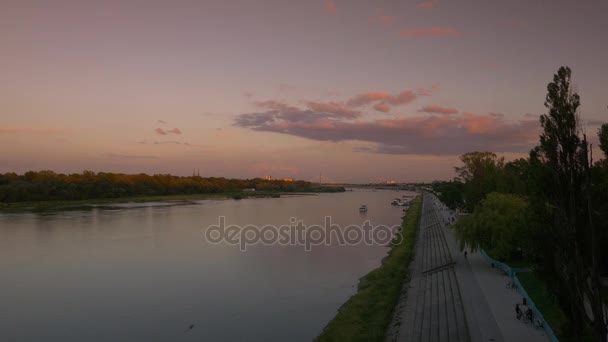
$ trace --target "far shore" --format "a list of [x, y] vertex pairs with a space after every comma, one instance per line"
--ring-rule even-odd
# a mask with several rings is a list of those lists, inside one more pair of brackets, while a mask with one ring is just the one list
[[0, 202], [0, 212], [23, 211], [45, 211], [83, 209], [85, 208], [111, 206], [115, 204], [134, 203], [167, 202], [173, 205], [182, 205], [193, 204], [197, 201], [204, 200], [238, 200], [250, 198], [277, 198], [283, 196], [296, 196], [317, 195], [321, 192], [269, 192], [259, 191], [253, 192], [237, 191], [231, 192], [179, 195], [149, 196], [142, 196], [128, 197], [75, 200], [42, 201], [22, 202]]
[[42, 201], [20, 202], [0, 202], [0, 213], [14, 211], [42, 211], [65, 210], [106, 207], [111, 207], [112, 204], [166, 202], [172, 205], [180, 205], [195, 204], [196, 201], [207, 200], [238, 200], [250, 198], [278, 198], [282, 196], [305, 196], [318, 195], [319, 193], [342, 192], [344, 191], [316, 191], [231, 191], [215, 193], [194, 194], [182, 195], [146, 196], [120, 197], [110, 198], [102, 198], [79, 200], [62, 200]]

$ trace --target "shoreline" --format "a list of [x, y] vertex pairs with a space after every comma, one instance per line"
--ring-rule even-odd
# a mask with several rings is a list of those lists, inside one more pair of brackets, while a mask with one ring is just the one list
[[178, 195], [141, 196], [114, 198], [106, 198], [79, 200], [64, 200], [21, 202], [0, 202], [0, 213], [20, 212], [54, 211], [83, 209], [102, 208], [117, 208], [113, 205], [119, 204], [134, 203], [147, 203], [160, 202], [171, 203], [168, 205], [181, 205], [196, 204], [197, 201], [206, 200], [233, 200], [267, 198], [279, 198], [282, 196], [306, 196], [317, 195], [324, 192], [316, 192], [312, 191], [308, 192], [252, 192], [237, 191], [229, 192], [200, 194]]
[[336, 315], [329, 321], [314, 341], [338, 341], [342, 340], [355, 341], [384, 340], [387, 335], [389, 327], [393, 319], [396, 308], [405, 283], [410, 271], [410, 263], [413, 258], [418, 227], [422, 212], [422, 196], [417, 196], [414, 200], [402, 219], [401, 231], [403, 237], [400, 243], [391, 242], [391, 248], [382, 260], [381, 265], [360, 278], [357, 285], [357, 292], [338, 308]]

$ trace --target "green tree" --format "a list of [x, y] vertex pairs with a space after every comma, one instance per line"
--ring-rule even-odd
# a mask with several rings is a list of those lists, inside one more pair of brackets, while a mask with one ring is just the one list
[[471, 213], [477, 204], [490, 192], [500, 190], [501, 175], [504, 167], [504, 157], [498, 157], [495, 153], [489, 152], [470, 152], [459, 157], [464, 166], [454, 167], [457, 174], [457, 180], [465, 183], [463, 194], [463, 198], [465, 209]]
[[530, 153], [531, 163], [537, 169], [537, 182], [542, 185], [536, 188], [531, 200], [537, 204], [535, 212], [538, 216], [535, 220], [536, 261], [540, 270], [556, 296], [563, 310], [568, 316], [574, 330], [579, 333], [584, 329], [586, 313], [585, 304], [589, 304], [594, 318], [593, 323], [598, 340], [606, 341], [606, 327], [600, 293], [599, 268], [599, 234], [592, 218], [589, 146], [580, 128], [577, 111], [580, 104], [580, 96], [572, 90], [570, 68], [562, 66], [547, 87], [547, 94], [545, 103], [548, 113], [541, 116], [540, 121], [543, 131], [540, 137], [540, 145]]
[[475, 209], [472, 215], [461, 217], [455, 225], [455, 232], [462, 251], [467, 245], [473, 252], [482, 248], [494, 258], [504, 261], [520, 260], [527, 244], [527, 203], [521, 196], [510, 194], [490, 193]]
[[604, 123], [600, 128], [598, 131], [598, 136], [600, 144], [600, 147], [604, 154], [605, 158], [608, 158], [608, 123]]

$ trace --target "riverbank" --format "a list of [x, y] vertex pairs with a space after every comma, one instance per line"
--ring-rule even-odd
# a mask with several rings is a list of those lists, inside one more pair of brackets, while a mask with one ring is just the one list
[[320, 187], [318, 188], [312, 188], [305, 191], [282, 192], [272, 191], [234, 191], [215, 193], [192, 194], [182, 195], [148, 196], [141, 196], [76, 200], [64, 200], [42, 201], [20, 202], [0, 202], [0, 212], [21, 211], [42, 211], [65, 210], [82, 209], [107, 205], [110, 206], [115, 204], [134, 203], [166, 202], [177, 205], [186, 204], [191, 204], [197, 201], [204, 200], [212, 200], [233, 199], [237, 200], [249, 198], [278, 198], [285, 195], [314, 195], [318, 193], [337, 192], [345, 192], [343, 188]]
[[384, 258], [380, 267], [370, 272], [360, 280], [358, 292], [349, 299], [339, 310], [336, 316], [331, 320], [316, 341], [383, 341], [389, 325], [405, 279], [408, 273], [409, 265], [413, 257], [418, 225], [420, 219], [422, 199], [419, 195], [412, 203], [403, 219], [401, 230], [402, 237], [401, 241], [392, 240], [390, 253]]

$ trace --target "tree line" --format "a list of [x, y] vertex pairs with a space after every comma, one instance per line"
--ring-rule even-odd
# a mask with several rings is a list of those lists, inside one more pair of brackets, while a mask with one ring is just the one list
[[435, 184], [434, 190], [447, 205], [471, 213], [457, 220], [455, 231], [463, 249], [466, 245], [473, 250], [482, 248], [495, 258], [504, 261], [526, 261], [542, 277], [549, 293], [568, 319], [567, 335], [580, 337], [590, 326], [597, 341], [605, 341], [607, 334], [606, 315], [603, 309], [601, 275], [608, 275], [608, 124], [603, 124], [597, 132], [603, 157], [594, 160], [592, 149], [579, 117], [580, 96], [572, 89], [570, 67], [561, 67], [548, 85], [545, 105], [547, 112], [539, 117], [542, 130], [537, 146], [532, 149], [527, 157], [507, 162], [493, 152], [472, 152], [460, 156], [463, 165], [455, 168], [457, 176], [453, 181]]
[[283, 192], [306, 191], [318, 191], [323, 189], [317, 187], [312, 183], [304, 181], [297, 181], [269, 180], [257, 178], [251, 179], [231, 179], [220, 177], [205, 177], [195, 176], [183, 177], [166, 174], [149, 175], [145, 174], [129, 174], [85, 171], [81, 173], [67, 174], [56, 173], [52, 171], [30, 171], [23, 174], [10, 173], [0, 174], [0, 202], [19, 202], [65, 200], [83, 200], [143, 196], [152, 196], [204, 194], [241, 191], [248, 188], [252, 188], [258, 191], [278, 191]]

